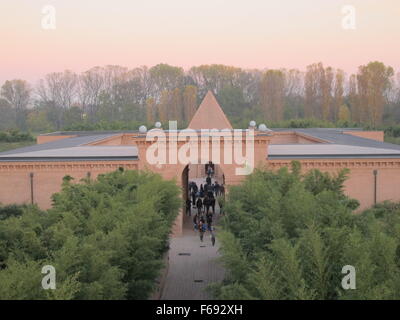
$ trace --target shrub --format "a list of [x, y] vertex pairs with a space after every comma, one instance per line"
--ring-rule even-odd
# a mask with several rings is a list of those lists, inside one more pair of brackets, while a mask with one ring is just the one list
[[[47, 211], [42, 211], [35, 207], [27, 207], [21, 215], [11, 216], [0, 222], [0, 260], [3, 264], [3, 270], [0, 270], [0, 281], [6, 279], [6, 286], [0, 290], [0, 299], [16, 298], [31, 299], [146, 299], [154, 288], [156, 279], [162, 267], [162, 258], [168, 247], [168, 240], [170, 231], [180, 206], [179, 189], [173, 181], [165, 181], [158, 175], [145, 172], [119, 170], [99, 176], [97, 180], [84, 179], [81, 183], [75, 183], [70, 179], [64, 179], [62, 191], [53, 196], [53, 207]], [[33, 290], [29, 293], [22, 293], [30, 288], [40, 288], [41, 267], [48, 264], [53, 265], [57, 273], [57, 290], [53, 293], [43, 290]], [[17, 285], [22, 289], [18, 293], [12, 292]]]
[[[231, 187], [226, 206], [227, 214], [222, 220], [224, 230], [220, 235], [222, 246], [222, 260], [227, 269], [226, 278], [219, 286], [213, 285], [213, 291], [217, 298], [233, 299], [400, 299], [400, 206], [386, 203], [356, 216], [352, 210], [357, 206], [358, 202], [347, 198], [343, 192], [343, 183], [346, 177], [346, 170], [334, 176], [316, 170], [300, 175], [299, 163], [295, 163], [290, 171], [286, 167], [277, 172], [267, 171], [256, 171], [240, 185]], [[356, 268], [357, 290], [344, 290], [341, 285], [342, 276], [341, 270], [344, 265], [351, 265]]]
[[7, 131], [4, 131], [0, 132], [0, 142], [17, 142], [30, 141], [34, 141], [34, 137], [29, 133], [26, 133], [20, 132], [17, 130], [11, 130]]

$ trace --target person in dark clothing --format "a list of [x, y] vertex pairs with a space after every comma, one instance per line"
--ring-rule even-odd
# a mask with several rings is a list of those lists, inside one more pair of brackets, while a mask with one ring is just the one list
[[196, 194], [198, 190], [198, 187], [196, 183], [194, 181], [193, 184], [193, 189], [195, 192]]
[[188, 198], [186, 201], [186, 214], [190, 216], [191, 216], [191, 200]]
[[193, 218], [194, 229], [197, 230], [198, 230], [198, 225], [200, 218], [199, 220], [199, 215], [197, 214], [195, 214]]
[[198, 223], [198, 228], [200, 236], [200, 240], [203, 241], [204, 232], [206, 231], [205, 221], [203, 217], [201, 217]]
[[207, 195], [204, 199], [203, 204], [204, 205], [206, 214], [210, 213], [209, 212], [210, 206], [211, 204], [210, 199]]
[[214, 233], [211, 231], [211, 238], [212, 246], [216, 245], [215, 244], [215, 240], [216, 241]]
[[223, 197], [225, 194], [225, 188], [223, 184], [221, 185], [220, 186], [220, 192]]
[[213, 165], [212, 161], [210, 161], [206, 164], [205, 165], [205, 170], [206, 174], [208, 174], [210, 167], [212, 172], [213, 170], [214, 172], [215, 167], [214, 169], [214, 163]]
[[197, 206], [196, 205], [196, 192], [194, 191], [192, 191], [191, 195], [193, 207]]
[[210, 176], [207, 176], [206, 181], [207, 184], [210, 185], [211, 185], [211, 181], [212, 181]]
[[212, 209], [213, 214], [215, 214], [215, 208], [216, 200], [213, 196], [210, 200], [210, 205]]
[[217, 181], [216, 181], [214, 185], [214, 188], [215, 196], [219, 196], [220, 194], [220, 186]]
[[213, 217], [211, 213], [208, 213], [206, 216], [207, 226], [209, 231], [212, 231], [212, 225]]
[[199, 194], [199, 195], [202, 199], [204, 196], [204, 188], [202, 184], [201, 183]]
[[198, 209], [198, 214], [201, 214], [202, 213], [203, 201], [202, 202], [201, 198], [198, 198], [196, 203], [197, 211]]
[[204, 187], [204, 193], [207, 194], [209, 189], [209, 185], [207, 184], [205, 184]]
[[221, 215], [225, 214], [224, 213], [223, 201], [219, 201], [220, 212], [218, 213]]

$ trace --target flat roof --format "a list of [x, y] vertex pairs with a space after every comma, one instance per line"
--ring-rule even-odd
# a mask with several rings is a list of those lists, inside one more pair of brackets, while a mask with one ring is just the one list
[[37, 144], [12, 150], [5, 151], [0, 153], [0, 156], [5, 155], [38, 151], [46, 150], [67, 148], [80, 146], [84, 146], [88, 144], [100, 141], [111, 137], [117, 135], [114, 133], [110, 134], [100, 134], [77, 136], [79, 137], [66, 138], [54, 141], [41, 144]]
[[85, 134], [75, 137], [62, 139], [46, 143], [15, 149], [0, 153], [0, 161], [4, 162], [9, 161], [79, 161], [90, 160], [94, 161], [105, 160], [138, 160], [138, 150], [136, 146], [89, 146], [87, 145], [96, 142], [118, 135], [118, 133], [101, 133], [89, 135]]
[[289, 144], [287, 145], [269, 145], [268, 154], [269, 159], [300, 159], [323, 158], [400, 158], [400, 150], [377, 148], [353, 146], [337, 144]]
[[30, 151], [4, 155], [5, 154], [0, 154], [0, 161], [60, 161], [91, 160], [138, 160], [138, 149], [134, 146], [82, 146], [80, 147], [72, 147], [56, 149], [47, 149], [35, 151]]
[[318, 128], [296, 129], [286, 129], [280, 128], [273, 130], [279, 132], [283, 131], [288, 132], [297, 132], [303, 135], [307, 135], [316, 138], [327, 141], [328, 143], [345, 145], [366, 147], [383, 149], [387, 149], [400, 150], [400, 145], [369, 139], [349, 134], [343, 132], [355, 131], [356, 132], [363, 131], [362, 129], [346, 128]]
[[[325, 141], [325, 143], [295, 144], [269, 144], [268, 155], [270, 159], [299, 159], [322, 158], [400, 158], [400, 145], [393, 144], [360, 137], [344, 133], [350, 131], [362, 131], [361, 129], [343, 128], [326, 128], [288, 129], [281, 128], [273, 130], [277, 132], [293, 132], [298, 133]], [[126, 133], [137, 133], [138, 131], [128, 131], [95, 132], [91, 131], [85, 132], [55, 132], [47, 135], [76, 135], [76, 137], [66, 138], [42, 144], [35, 145], [8, 151], [0, 153], [0, 161], [68, 161], [91, 160], [116, 160], [123, 159], [138, 160], [138, 151], [136, 146], [95, 146], [89, 145], [108, 138]]]

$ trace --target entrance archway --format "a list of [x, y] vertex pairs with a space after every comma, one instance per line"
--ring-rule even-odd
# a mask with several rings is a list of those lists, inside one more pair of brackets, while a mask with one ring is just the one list
[[[191, 230], [193, 227], [193, 217], [197, 210], [192, 200], [190, 184], [191, 182], [195, 182], [199, 190], [201, 186], [206, 184], [207, 173], [206, 164], [189, 164], [183, 169], [182, 174], [182, 195], [184, 206], [182, 222], [183, 222], [183, 230]], [[219, 186], [225, 183], [225, 176], [221, 166], [217, 164], [214, 164], [213, 167], [212, 184], [218, 182]], [[191, 200], [190, 209], [189, 209], [188, 205], [188, 200]]]

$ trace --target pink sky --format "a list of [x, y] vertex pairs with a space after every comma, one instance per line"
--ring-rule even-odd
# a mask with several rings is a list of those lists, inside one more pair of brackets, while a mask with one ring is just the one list
[[[187, 0], [0, 0], [0, 85], [7, 79], [20, 78], [35, 82], [47, 73], [67, 69], [80, 72], [97, 65], [115, 64], [130, 67], [167, 63], [188, 68], [194, 65], [218, 63], [248, 68], [295, 68], [304, 69], [308, 64], [321, 61], [326, 65], [344, 69], [347, 73], [355, 72], [358, 66], [378, 59], [400, 72], [400, 0], [205, 0], [199, 1]], [[356, 9], [356, 30], [344, 30], [341, 26], [343, 5], [353, 5]], [[42, 30], [42, 8], [46, 5], [53, 5], [56, 10], [56, 30]]]

